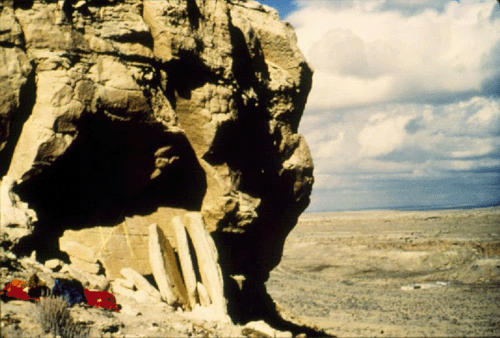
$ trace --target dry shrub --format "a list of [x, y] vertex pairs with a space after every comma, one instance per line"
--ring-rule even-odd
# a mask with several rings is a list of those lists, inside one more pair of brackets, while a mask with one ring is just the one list
[[62, 338], [75, 338], [79, 337], [86, 338], [89, 334], [89, 329], [84, 326], [74, 322], [70, 314], [69, 307], [69, 303], [64, 298], [55, 296], [41, 297], [38, 307], [39, 309], [39, 320], [46, 333], [51, 332], [54, 336], [59, 336]]

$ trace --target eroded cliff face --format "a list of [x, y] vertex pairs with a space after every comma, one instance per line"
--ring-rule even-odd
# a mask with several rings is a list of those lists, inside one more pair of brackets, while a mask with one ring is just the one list
[[109, 0], [15, 1], [0, 4], [0, 150], [2, 246], [24, 254], [35, 250], [42, 259], [58, 255], [59, 243], [80, 243], [90, 249], [96, 262], [87, 262], [81, 257], [69, 257], [83, 264], [100, 264], [108, 277], [115, 278], [123, 267], [131, 267], [146, 275], [152, 273], [147, 261], [148, 225], [156, 222], [168, 238], [173, 239], [171, 219], [193, 211], [201, 212], [205, 224], [215, 241], [228, 292], [232, 293], [230, 276], [237, 276], [246, 283], [238, 292], [242, 298], [250, 299], [262, 289], [270, 270], [279, 263], [285, 238], [308, 203], [313, 181], [313, 165], [306, 142], [297, 130], [311, 84], [312, 71], [297, 47], [293, 28], [280, 20], [276, 11], [252, 1], [218, 0]]

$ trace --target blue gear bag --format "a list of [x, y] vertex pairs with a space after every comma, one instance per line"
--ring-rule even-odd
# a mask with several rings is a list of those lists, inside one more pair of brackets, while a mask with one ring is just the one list
[[70, 305], [78, 303], [86, 303], [87, 301], [82, 284], [77, 280], [72, 280], [60, 278], [55, 280], [55, 285], [52, 290], [53, 295], [57, 296], [61, 296], [67, 300]]

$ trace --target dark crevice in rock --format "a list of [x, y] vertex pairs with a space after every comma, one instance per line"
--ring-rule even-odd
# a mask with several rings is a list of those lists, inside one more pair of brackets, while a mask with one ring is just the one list
[[26, 10], [32, 8], [35, 2], [35, 0], [14, 0], [13, 3], [13, 8], [16, 9], [18, 9], [17, 8]]
[[143, 276], [151, 285], [157, 289], [159, 289], [157, 284], [154, 278], [154, 275], [153, 274], [149, 274], [147, 275], [143, 275]]
[[187, 7], [188, 17], [190, 24], [194, 29], [198, 29], [199, 27], [199, 21], [202, 16], [199, 8], [195, 0], [186, 0], [187, 2]]
[[5, 243], [0, 243], [2, 249], [0, 249], [0, 268], [4, 268], [9, 271], [14, 272], [22, 271], [24, 268], [20, 262], [12, 257], [9, 257], [4, 253], [9, 250], [3, 247]]
[[[268, 258], [266, 264], [263, 268], [269, 271], [276, 267], [280, 262], [286, 238], [297, 222], [299, 215], [306, 209], [310, 202], [309, 196], [311, 192], [312, 185], [304, 185], [305, 192], [294, 193], [294, 184], [297, 180], [296, 172], [285, 170], [273, 181], [274, 184], [271, 189], [266, 190], [259, 212], [261, 223], [259, 227], [263, 232], [255, 239], [260, 238], [259, 244], [262, 250], [261, 255]], [[306, 169], [307, 173], [312, 177], [312, 169]]]
[[[188, 237], [187, 235], [187, 239], [189, 251], [192, 262], [193, 268], [195, 275], [196, 280], [198, 281], [202, 281], [200, 273], [200, 269], [194, 246], [192, 240], [189, 235]], [[182, 275], [182, 270], [181, 273]]]
[[176, 94], [185, 99], [191, 99], [191, 91], [202, 86], [208, 82], [217, 83], [217, 78], [203, 62], [198, 55], [190, 51], [179, 51], [178, 59], [174, 59], [164, 64], [164, 68], [168, 76], [166, 95], [169, 100], [175, 105], [175, 98]]
[[[228, 232], [216, 232], [212, 234], [218, 250], [221, 269], [224, 277], [224, 292], [228, 301], [228, 312], [234, 321], [240, 323], [245, 323], [249, 321], [263, 319], [272, 325], [270, 320], [281, 322], [282, 330], [286, 327], [285, 331], [304, 332], [304, 328], [299, 326], [293, 327], [292, 323], [285, 322], [276, 312], [274, 305], [267, 294], [264, 284], [269, 277], [269, 273], [280, 261], [286, 236], [291, 230], [296, 221], [295, 211], [288, 211], [284, 206], [291, 205], [282, 199], [286, 196], [282, 196], [272, 204], [268, 203], [258, 210], [260, 217], [256, 220], [251, 229], [246, 229], [245, 234]], [[241, 288], [231, 276], [235, 275], [245, 276]], [[270, 212], [271, 208], [275, 208], [276, 216]]]
[[[259, 191], [266, 182], [268, 173], [275, 172], [280, 165], [274, 149], [273, 141], [269, 133], [269, 114], [260, 102], [266, 102], [265, 92], [262, 88], [256, 73], [263, 74], [265, 78], [269, 77], [267, 66], [263, 60], [255, 65], [242, 31], [230, 23], [229, 28], [233, 50], [233, 73], [238, 86], [243, 89], [254, 89], [259, 99], [251, 98], [244, 99], [240, 96], [235, 99], [239, 118], [237, 122], [229, 125], [230, 130], [223, 130], [217, 134], [213, 148], [218, 150], [209, 154], [206, 159], [211, 163], [222, 163], [227, 161], [231, 168], [242, 172], [241, 177], [251, 177], [250, 179], [241, 181], [241, 189], [253, 196], [260, 196]], [[260, 50], [257, 43], [257, 50]]]
[[[292, 229], [297, 219], [297, 212], [288, 210], [290, 203], [286, 201], [286, 195], [280, 195], [276, 194], [269, 197], [269, 199], [276, 198], [275, 202], [264, 202], [259, 208], [259, 218], [249, 225], [244, 234], [232, 232], [217, 232], [212, 234], [217, 246], [219, 252], [220, 262], [224, 275], [244, 275], [264, 283], [269, 278], [269, 271], [279, 264], [281, 257], [285, 240], [288, 234]], [[296, 208], [305, 208], [306, 203], [300, 205]]]
[[75, 10], [73, 6], [76, 1], [74, 0], [63, 0], [62, 10], [64, 14], [65, 19], [68, 23], [72, 23], [73, 19], [73, 14], [74, 10]]
[[[154, 65], [156, 62], [156, 60], [140, 55], [129, 55], [123, 54], [117, 51], [118, 52], [100, 52], [99, 55], [102, 55], [116, 57], [123, 61], [125, 63], [130, 62], [135, 63], [133, 62], [148, 64]], [[81, 52], [85, 53], [85, 50]], [[91, 53], [86, 52], [89, 54]]]
[[265, 314], [265, 308], [268, 304], [263, 301], [264, 300], [263, 287], [263, 283], [255, 283], [255, 281], [247, 277], [240, 286], [236, 282], [234, 279], [229, 277], [224, 279], [225, 287], [225, 294], [228, 300], [228, 312], [235, 323], [244, 324], [250, 321], [262, 319]]
[[19, 256], [29, 256], [33, 251], [37, 251], [37, 260], [43, 262], [49, 259], [56, 258], [69, 263], [69, 257], [67, 254], [56, 249], [59, 247], [58, 239], [63, 234], [62, 228], [57, 228], [58, 223], [54, 222], [44, 222], [40, 220], [30, 236], [24, 237], [17, 243], [13, 250], [14, 253]]
[[137, 43], [142, 45], [152, 50], [153, 50], [154, 46], [154, 42], [153, 37], [152, 37], [150, 32], [131, 31], [130, 33], [126, 34], [117, 35], [113, 36], [109, 36], [109, 39], [122, 43]]
[[[15, 192], [37, 212], [39, 221], [33, 235], [19, 243], [17, 251], [27, 254], [26, 250], [37, 250], [41, 257], [51, 256], [54, 247], [58, 247], [57, 240], [66, 229], [77, 230], [98, 225], [111, 226], [123, 221], [126, 216], [151, 214], [160, 206], [176, 207], [194, 211], [200, 210], [203, 197], [206, 190], [206, 179], [193, 150], [184, 135], [167, 133], [161, 125], [153, 125], [140, 122], [127, 122], [112, 120], [101, 114], [87, 116], [78, 122], [78, 136], [65, 153], [42, 171], [32, 170], [23, 178], [23, 182], [14, 188]], [[169, 148], [166, 155], [158, 154], [158, 149]], [[153, 180], [151, 176], [155, 170], [161, 170]], [[158, 161], [168, 164], [158, 168]]]
[[[7, 41], [0, 41], [0, 47], [5, 48], [11, 48], [20, 47], [17, 44]], [[1, 31], [0, 34], [2, 33]]]
[[240, 190], [252, 196], [266, 196], [275, 188], [277, 178], [277, 172], [281, 165], [279, 157], [273, 144], [273, 140], [269, 132], [269, 117], [266, 111], [254, 104], [246, 105], [241, 99], [237, 99], [236, 104], [238, 108], [239, 116], [239, 120], [227, 125], [228, 132], [221, 132], [217, 134], [213, 148], [217, 150], [207, 154], [206, 159], [209, 163], [217, 164], [226, 162], [233, 171], [241, 172], [240, 179]]
[[231, 39], [231, 43], [233, 47], [232, 53], [233, 59], [233, 65], [232, 70], [237, 81], [241, 88], [246, 89], [252, 87], [257, 90], [260, 95], [258, 95], [260, 101], [265, 102], [266, 98], [263, 94], [267, 91], [265, 90], [259, 90], [261, 85], [257, 76], [257, 73], [264, 80], [269, 80], [269, 72], [259, 40], [255, 39], [252, 51], [250, 51], [244, 35], [240, 28], [233, 25], [230, 20], [228, 25]]
[[115, 5], [124, 1], [121, 0], [90, 0], [89, 3], [92, 7], [102, 7], [113, 6], [117, 6]]
[[[92, 12], [89, 10], [88, 5], [84, 5], [84, 6], [77, 8], [78, 13], [84, 17], [92, 20]], [[75, 27], [75, 29], [82, 32], [83, 33], [85, 32], [85, 28], [83, 27], [79, 28]]]
[[36, 94], [37, 90], [35, 76], [36, 78], [36, 65], [32, 62], [32, 71], [28, 76], [25, 84], [21, 87], [19, 97], [20, 105], [18, 109], [12, 113], [9, 131], [9, 137], [4, 148], [0, 153], [0, 178], [6, 174], [10, 166], [13, 154], [17, 143], [21, 134], [24, 124], [32, 113], [33, 107], [36, 101]]
[[207, 154], [205, 159], [210, 163], [217, 164], [227, 162], [231, 168], [242, 173], [242, 177], [252, 177], [248, 180], [242, 180], [241, 189], [251, 195], [259, 196], [258, 192], [266, 182], [268, 173], [275, 172], [280, 165], [274, 149], [273, 141], [269, 133], [269, 122], [270, 118], [268, 113], [260, 102], [265, 102], [265, 91], [260, 89], [260, 85], [254, 69], [261, 73], [268, 74], [267, 67], [263, 61], [257, 68], [247, 66], [254, 63], [243, 35], [240, 29], [230, 24], [229, 26], [233, 48], [233, 72], [236, 81], [241, 89], [254, 89], [258, 94], [258, 100], [250, 97], [246, 101], [240, 96], [235, 99], [239, 118], [235, 123], [228, 124], [225, 128], [230, 130], [223, 130], [224, 126], [217, 134], [212, 149], [218, 149]]
[[[294, 133], [297, 133], [302, 114], [296, 113], [297, 112], [303, 112], [305, 108], [307, 101], [308, 95], [302, 95], [304, 94], [296, 95], [291, 94], [292, 99], [293, 98], [294, 105], [296, 112], [292, 113], [292, 118], [290, 122], [291, 128]], [[300, 76], [300, 84], [299, 89], [300, 93], [309, 93], [312, 87], [312, 80], [313, 72], [311, 68], [303, 61], [300, 65], [301, 69]]]

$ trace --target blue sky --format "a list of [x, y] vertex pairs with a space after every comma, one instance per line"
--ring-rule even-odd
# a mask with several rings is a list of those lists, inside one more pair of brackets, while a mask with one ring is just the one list
[[267, 5], [276, 9], [277, 9], [280, 15], [281, 19], [282, 19], [286, 18], [289, 14], [297, 10], [298, 8], [298, 4], [296, 1], [292, 0], [257, 0], [262, 4]]
[[440, 208], [500, 205], [500, 6], [496, 1], [402, 0], [308, 0], [259, 0], [264, 4], [278, 9], [281, 17], [292, 24], [296, 30], [299, 46], [314, 69], [313, 85], [299, 131], [306, 136], [315, 164], [315, 182], [309, 212], [382, 208]]

